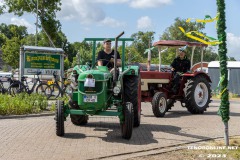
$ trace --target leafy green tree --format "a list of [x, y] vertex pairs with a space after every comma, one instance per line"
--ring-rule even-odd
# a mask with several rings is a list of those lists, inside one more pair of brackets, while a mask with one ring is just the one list
[[[148, 55], [143, 53], [145, 52], [145, 50], [151, 47], [152, 47], [152, 40], [153, 42], [155, 32], [151, 31], [145, 32], [140, 31], [131, 35], [131, 38], [134, 38], [134, 40], [131, 46], [132, 47], [134, 47], [139, 54], [144, 58], [147, 58]], [[152, 57], [155, 57], [157, 55], [157, 51], [156, 50], [152, 52]]]
[[[174, 24], [173, 24], [165, 30], [165, 32], [161, 35], [160, 39], [163, 40], [180, 40], [192, 42], [196, 42], [196, 41], [190, 38], [189, 38], [182, 33], [178, 27], [183, 27], [186, 32], [193, 31], [197, 31], [203, 34], [203, 29], [205, 28], [205, 24], [203, 23], [191, 22], [187, 23], [185, 19], [176, 18]], [[168, 49], [168, 51], [163, 53], [162, 54], [162, 63], [165, 64], [170, 64], [175, 56], [176, 56], [176, 49]], [[204, 54], [204, 61], [209, 62], [215, 60], [217, 60], [218, 56], [217, 54], [213, 52], [211, 47], [209, 48], [207, 48]], [[198, 47], [196, 47], [194, 56], [193, 61], [193, 65], [201, 60], [201, 49]], [[187, 57], [191, 57], [191, 47], [187, 48]]]
[[[55, 13], [60, 10], [61, 0], [50, 0], [52, 1], [41, 0], [35, 1], [37, 0], [4, 0], [5, 4], [0, 7], [0, 12], [0, 13], [4, 13], [1, 10], [6, 9], [6, 7], [9, 13], [13, 13], [16, 15], [21, 16], [25, 13], [34, 13], [34, 14], [38, 13], [38, 15], [41, 25], [40, 27], [49, 35], [50, 39], [54, 41], [58, 38], [56, 33], [60, 30], [61, 26], [60, 22], [56, 19], [56, 15]], [[51, 43], [46, 34], [44, 36], [45, 40], [51, 44]]]
[[230, 61], [235, 61], [237, 60], [233, 57], [227, 57], [227, 60]]
[[86, 62], [91, 62], [92, 58], [92, 43], [88, 43], [84, 41], [82, 42], [75, 42], [72, 44], [71, 44], [73, 48], [73, 53], [75, 54], [73, 58], [73, 62], [72, 67], [73, 67], [77, 64], [86, 64]]
[[5, 63], [13, 67], [14, 69], [19, 67], [19, 52], [21, 44], [21, 40], [17, 37], [13, 37], [12, 39], [8, 39], [4, 45], [2, 46], [2, 50], [3, 54], [2, 58]]
[[64, 70], [66, 70], [70, 68], [71, 66], [69, 61], [68, 58], [65, 58], [64, 63]]
[[19, 37], [17, 38], [22, 39], [28, 35], [27, 30], [28, 29], [24, 26], [20, 26], [14, 25], [13, 24], [7, 25], [4, 23], [3, 22], [0, 26], [0, 46], [4, 45], [7, 39], [10, 39], [14, 37]]

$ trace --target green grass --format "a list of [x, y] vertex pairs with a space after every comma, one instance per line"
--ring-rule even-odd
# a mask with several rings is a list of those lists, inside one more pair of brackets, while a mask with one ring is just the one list
[[[238, 94], [236, 94], [229, 92], [229, 99], [236, 98], [240, 98]], [[219, 93], [212, 93], [212, 98], [219, 99], [221, 98]]]
[[45, 96], [38, 94], [31, 94], [29, 95], [25, 93], [20, 93], [22, 94], [19, 94], [14, 97], [7, 95], [0, 94], [0, 115], [18, 115], [34, 113], [38, 113], [46, 109], [48, 105], [47, 99]]
[[[157, 160], [161, 159], [174, 160], [197, 160], [223, 160], [221, 159], [228, 160], [239, 160], [240, 158], [240, 136], [236, 136], [234, 137], [230, 137], [229, 148], [225, 147], [227, 149], [220, 149], [221, 146], [222, 148], [225, 146], [224, 141], [223, 139], [219, 140], [208, 141], [203, 144], [198, 144], [192, 145], [182, 146], [183, 149], [177, 149], [169, 152], [152, 155], [149, 155], [141, 157], [129, 158], [129, 160]], [[211, 146], [211, 148], [215, 147], [214, 146], [219, 149], [209, 149]], [[199, 149], [193, 149], [190, 147], [196, 147]], [[205, 148], [209, 148], [204, 150], [204, 146]]]

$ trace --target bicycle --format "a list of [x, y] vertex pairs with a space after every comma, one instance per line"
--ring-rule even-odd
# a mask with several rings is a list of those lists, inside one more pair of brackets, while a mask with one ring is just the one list
[[[49, 85], [48, 89], [47, 87], [46, 89], [46, 93], [48, 97], [49, 100], [52, 97], [54, 97], [54, 99], [58, 98], [61, 95], [62, 96], [70, 90], [70, 86], [69, 83], [65, 83], [65, 80], [68, 78], [62, 78], [63, 81], [61, 81], [56, 77], [58, 76], [54, 71], [53, 74], [54, 80], [53, 84]], [[58, 84], [60, 83], [61, 85]]]
[[[39, 77], [39, 76], [41, 73], [42, 72], [37, 72], [37, 78], [33, 80], [35, 80], [31, 89], [29, 87], [27, 80], [28, 77], [24, 76], [21, 77], [21, 81], [18, 80], [18, 81], [13, 82], [10, 86], [8, 90], [8, 93], [13, 96], [19, 93], [25, 92], [29, 94], [33, 93], [35, 90], [35, 86], [36, 88], [36, 93], [41, 94], [43, 94], [47, 96], [48, 97], [45, 92], [46, 88], [50, 86], [45, 82], [42, 82]], [[38, 81], [39, 83], [37, 86]], [[25, 85], [24, 83], [25, 81]]]
[[[9, 86], [15, 81], [11, 78], [13, 77], [9, 75], [4, 76], [6, 77], [0, 76], [0, 93], [4, 94], [8, 92], [8, 88], [5, 88], [3, 83], [9, 82], [10, 85]], [[3, 78], [8, 79], [6, 80], [2, 80]]]

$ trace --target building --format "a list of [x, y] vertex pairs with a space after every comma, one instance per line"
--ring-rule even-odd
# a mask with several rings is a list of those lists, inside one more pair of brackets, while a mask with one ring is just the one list
[[[229, 61], [227, 62], [228, 76], [228, 89], [231, 93], [240, 95], [240, 61]], [[208, 64], [208, 74], [210, 77], [212, 81], [211, 88], [212, 90], [216, 90], [218, 86], [220, 79], [220, 66], [219, 61], [213, 61]]]

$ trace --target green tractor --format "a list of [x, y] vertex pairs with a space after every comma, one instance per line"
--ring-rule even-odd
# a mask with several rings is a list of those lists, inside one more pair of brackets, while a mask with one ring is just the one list
[[[115, 40], [114, 72], [112, 74], [106, 66], [96, 66], [96, 41], [103, 41], [105, 38], [85, 38], [85, 41], [92, 41], [93, 43], [92, 65], [78, 65], [73, 68], [72, 75], [72, 84], [71, 82], [72, 90], [68, 93], [69, 101], [66, 105], [62, 100], [57, 100], [55, 117], [56, 123], [56, 132], [57, 136], [64, 136], [64, 122], [70, 114], [71, 122], [75, 125], [86, 125], [88, 121], [88, 117], [93, 115], [108, 116], [118, 116], [120, 121], [121, 131], [122, 138], [131, 139], [133, 127], [137, 127], [140, 125], [141, 107], [141, 82], [139, 68], [138, 66], [125, 65], [125, 42], [134, 40], [131, 38], [119, 38], [125, 33], [123, 32], [115, 38], [111, 38], [111, 40]], [[122, 41], [122, 67], [116, 67], [117, 57], [117, 51], [118, 41]]]

